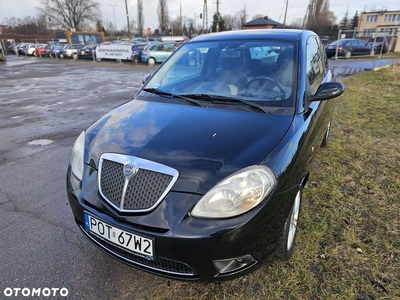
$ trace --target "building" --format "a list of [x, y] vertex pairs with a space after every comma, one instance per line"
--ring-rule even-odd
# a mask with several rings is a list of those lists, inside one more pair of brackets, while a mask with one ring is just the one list
[[371, 36], [378, 35], [385, 35], [390, 43], [390, 51], [396, 52], [400, 52], [400, 42], [397, 44], [397, 38], [400, 32], [400, 10], [394, 11], [382, 10], [377, 11], [362, 12], [360, 16], [359, 23], [357, 30], [357, 37], [365, 39]]
[[271, 19], [267, 16], [263, 16], [265, 17], [258, 18], [248, 22], [243, 25], [243, 29], [264, 29], [279, 28], [283, 28], [283, 24], [282, 24]]
[[10, 26], [6, 25], [0, 25], [0, 35], [2, 35], [4, 30], [8, 28]]
[[99, 44], [106, 41], [105, 40], [104, 32], [79, 32], [67, 30], [65, 31], [56, 31], [56, 38], [60, 41], [64, 41], [70, 44], [79, 44], [84, 45], [95, 44]]

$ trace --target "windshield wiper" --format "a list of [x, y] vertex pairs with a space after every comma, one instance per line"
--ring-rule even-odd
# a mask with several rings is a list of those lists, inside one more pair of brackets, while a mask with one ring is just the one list
[[171, 93], [154, 88], [144, 88], [143, 91], [144, 91], [162, 96], [170, 98], [173, 98], [182, 99], [194, 104], [199, 105], [197, 106], [205, 107], [205, 105], [194, 99], [183, 96], [176, 94]]
[[215, 104], [217, 102], [232, 103], [237, 102], [245, 104], [248, 106], [255, 108], [265, 113], [270, 113], [270, 110], [265, 108], [262, 106], [254, 102], [241, 99], [240, 98], [232, 97], [218, 95], [206, 94], [186, 94], [183, 96], [196, 99], [200, 99], [209, 101]]

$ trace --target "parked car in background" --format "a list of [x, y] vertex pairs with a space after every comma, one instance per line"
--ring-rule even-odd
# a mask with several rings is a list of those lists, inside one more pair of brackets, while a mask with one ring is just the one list
[[18, 50], [17, 48], [19, 44], [20, 43], [15, 43], [8, 46], [8, 52], [11, 53], [16, 54]]
[[79, 50], [77, 54], [78, 54], [78, 59], [86, 59], [86, 51], [90, 51], [89, 50], [90, 45], [86, 45], [84, 46]]
[[141, 62], [141, 57], [143, 49], [148, 45], [146, 44], [133, 44], [132, 47], [132, 54], [131, 59], [133, 63], [137, 63]]
[[95, 45], [88, 45], [84, 47], [85, 55], [85, 59], [92, 59], [90, 60], [96, 59], [96, 52], [97, 44], [93, 44]]
[[346, 39], [341, 39], [334, 42], [325, 47], [325, 51], [328, 58], [334, 57], [337, 53], [338, 58], [340, 55], [341, 57], [350, 58], [351, 56], [362, 55], [374, 55], [374, 49], [371, 45], [360, 39], [348, 38]]
[[64, 58], [63, 50], [65, 45], [61, 44], [55, 44], [57, 45], [52, 45], [51, 49], [50, 54], [49, 56], [55, 58]]
[[63, 47], [63, 51], [62, 55], [65, 59], [66, 58], [78, 59], [78, 51], [84, 47], [84, 45], [79, 44], [77, 45], [71, 44], [67, 44]]
[[18, 43], [17, 50], [19, 55], [25, 55], [26, 51], [26, 47], [30, 44], [26, 43], [20, 43], [19, 45]]
[[[40, 46], [35, 48], [35, 52], [34, 56], [48, 56], [49, 52], [50, 54], [51, 47], [50, 45], [44, 44]], [[45, 54], [46, 48], [48, 51], [47, 55]]]
[[321, 41], [324, 47], [325, 47], [331, 43], [332, 42], [328, 39], [321, 39]]
[[157, 43], [153, 43], [149, 44], [144, 48], [142, 52], [141, 57], [142, 62], [147, 63], [150, 65], [154, 65], [157, 63], [161, 63], [165, 61], [175, 50], [174, 43], [168, 42], [161, 42]]
[[[257, 29], [224, 32], [200, 35], [183, 44], [156, 70], [143, 79], [144, 85], [131, 100], [106, 114], [81, 133], [74, 144], [66, 178], [66, 191], [74, 222], [86, 237], [96, 246], [123, 263], [157, 275], [188, 281], [222, 281], [241, 276], [263, 265], [274, 255], [286, 261], [290, 258], [294, 250], [303, 192], [313, 166], [312, 162], [319, 148], [327, 145], [335, 103], [334, 99], [343, 93], [345, 86], [335, 81], [318, 35], [310, 31], [283, 29]], [[245, 75], [239, 70], [249, 64], [251, 49], [256, 47], [273, 49], [279, 54], [275, 62], [258, 60], [260, 64]], [[198, 68], [179, 63], [190, 52], [204, 53], [204, 60]]]
[[41, 47], [37, 48], [36, 52], [38, 56], [46, 57], [50, 57], [51, 56], [51, 52], [54, 46], [54, 44], [52, 43], [48, 43], [43, 47]]
[[367, 41], [367, 43], [375, 48], [375, 52], [378, 53], [387, 53], [389, 50], [389, 45], [386, 36], [377, 36], [375, 37], [369, 37]]
[[37, 45], [40, 45], [38, 44], [28, 44], [25, 46], [24, 53], [26, 55], [33, 56]]

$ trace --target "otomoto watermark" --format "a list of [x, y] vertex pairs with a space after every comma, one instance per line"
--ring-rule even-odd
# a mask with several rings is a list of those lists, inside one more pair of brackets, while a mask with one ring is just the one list
[[15, 287], [11, 288], [12, 287], [6, 287], [3, 292], [3, 296], [8, 297], [43, 297], [67, 297], [69, 293], [68, 289], [64, 287], [60, 288], [50, 288], [46, 287], [42, 288], [30, 288], [26, 287], [22, 288]]

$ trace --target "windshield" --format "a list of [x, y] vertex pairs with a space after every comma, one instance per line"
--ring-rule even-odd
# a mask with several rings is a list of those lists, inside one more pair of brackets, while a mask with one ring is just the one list
[[286, 107], [293, 107], [296, 84], [297, 65], [295, 53], [297, 48], [293, 43], [271, 40], [231, 40], [227, 41], [187, 42], [181, 45], [172, 55], [157, 71], [145, 85], [142, 94], [151, 97], [150, 92], [156, 90], [158, 95], [162, 92], [193, 98], [202, 101], [210, 101], [210, 96], [217, 96], [255, 102], [261, 106]]

